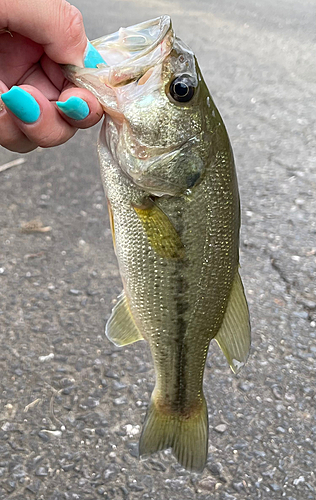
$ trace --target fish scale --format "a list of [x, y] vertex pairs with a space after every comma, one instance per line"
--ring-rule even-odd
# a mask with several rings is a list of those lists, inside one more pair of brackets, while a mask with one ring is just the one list
[[[102, 178], [114, 215], [115, 236], [121, 273], [124, 278], [125, 290], [130, 302], [131, 311], [137, 325], [150, 344], [157, 373], [159, 373], [158, 388], [160, 394], [173, 394], [176, 400], [173, 405], [180, 403], [180, 412], [189, 411], [197, 395], [202, 393], [202, 382], [205, 360], [210, 339], [217, 333], [224, 314], [229, 293], [238, 263], [238, 239], [239, 223], [238, 196], [228, 186], [235, 182], [233, 159], [223, 152], [215, 164], [211, 165], [202, 183], [190, 195], [174, 199], [158, 199], [157, 204], [170, 219], [186, 249], [186, 258], [179, 262], [169, 261], [158, 256], [149, 244], [146, 235], [141, 230], [141, 225], [130, 202], [140, 202], [148, 193], [139, 189], [131, 182], [120, 183], [121, 171], [101, 146], [99, 152], [102, 165]], [[188, 286], [180, 294], [175, 276]], [[150, 279], [152, 275], [160, 277], [159, 288], [155, 287], [155, 280]], [[183, 363], [179, 362], [182, 352], [186, 352]], [[181, 309], [183, 303], [189, 305], [183, 313]], [[225, 173], [221, 172], [225, 158]], [[183, 381], [180, 392], [179, 379]], [[201, 231], [206, 236], [201, 239]]]
[[[102, 180], [108, 201], [113, 239], [124, 289], [106, 326], [107, 337], [117, 345], [125, 345], [144, 339], [148, 341], [154, 364], [156, 381], [140, 440], [140, 455], [147, 455], [171, 446], [178, 461], [189, 470], [202, 471], [207, 459], [208, 435], [208, 413], [203, 391], [203, 374], [210, 341], [215, 338], [235, 373], [246, 361], [250, 346], [250, 328], [247, 304], [238, 270], [239, 262], [238, 252], [240, 220], [239, 198], [233, 156], [226, 130], [219, 113], [210, 96], [192, 51], [174, 35], [169, 16], [163, 16], [92, 42], [105, 61], [119, 61], [111, 66], [100, 65], [97, 69], [64, 68], [67, 78], [95, 93], [107, 113], [100, 135], [98, 147]], [[121, 48], [128, 32], [128, 44]]]

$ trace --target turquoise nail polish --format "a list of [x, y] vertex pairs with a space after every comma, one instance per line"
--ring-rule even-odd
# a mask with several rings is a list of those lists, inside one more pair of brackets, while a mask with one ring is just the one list
[[36, 122], [40, 115], [40, 108], [36, 100], [27, 92], [21, 88], [14, 85], [8, 92], [2, 94], [1, 97], [2, 100], [6, 106], [14, 115], [25, 123], [30, 124]]
[[78, 97], [72, 96], [66, 102], [57, 101], [56, 104], [63, 113], [70, 118], [77, 120], [81, 120], [87, 117], [90, 111], [87, 103], [82, 99]]
[[88, 43], [84, 60], [84, 64], [86, 68], [97, 68], [97, 65], [103, 63], [101, 64], [106, 64], [106, 63], [100, 54], [93, 46], [89, 41]]

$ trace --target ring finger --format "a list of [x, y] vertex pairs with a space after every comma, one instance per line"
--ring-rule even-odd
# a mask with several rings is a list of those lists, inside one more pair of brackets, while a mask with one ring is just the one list
[[[2, 100], [6, 106], [6, 110], [1, 112], [0, 119], [0, 130], [1, 144], [7, 148], [8, 142], [12, 145], [21, 139], [21, 132], [29, 141], [29, 150], [34, 149], [34, 145], [45, 147], [55, 146], [64, 143], [75, 134], [77, 128], [66, 122], [60, 115], [55, 104], [51, 102], [37, 89], [29, 85], [22, 85], [18, 87], [12, 87], [9, 92], [2, 94]], [[8, 114], [12, 124], [10, 127], [11, 139], [8, 136], [8, 132], [4, 129], [8, 123], [8, 118]]]

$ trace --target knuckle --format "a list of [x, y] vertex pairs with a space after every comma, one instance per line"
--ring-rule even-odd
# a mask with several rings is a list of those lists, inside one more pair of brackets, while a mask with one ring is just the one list
[[70, 138], [68, 133], [67, 135], [63, 129], [54, 129], [46, 134], [39, 138], [37, 142], [39, 146], [43, 148], [47, 148], [56, 146], [60, 145], [64, 143]]
[[66, 29], [65, 34], [68, 40], [69, 45], [73, 48], [81, 43], [84, 37], [84, 30], [83, 17], [80, 11], [74, 6], [66, 3], [67, 4], [63, 4], [66, 11], [67, 12], [63, 12], [63, 18], [68, 20]]

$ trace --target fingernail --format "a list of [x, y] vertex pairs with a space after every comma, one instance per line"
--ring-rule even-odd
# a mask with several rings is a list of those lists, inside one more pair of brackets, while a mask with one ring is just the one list
[[84, 66], [87, 68], [97, 68], [98, 63], [99, 64], [106, 64], [106, 63], [98, 51], [94, 48], [92, 44], [88, 41], [88, 42], [84, 59]]
[[33, 96], [32, 96], [22, 88], [14, 86], [7, 92], [2, 94], [1, 98], [7, 108], [18, 118], [24, 122], [29, 124], [33, 123], [37, 121], [40, 115], [40, 109], [39, 105]]
[[63, 113], [70, 118], [77, 120], [81, 120], [87, 117], [90, 111], [87, 103], [82, 99], [75, 96], [71, 96], [66, 102], [57, 101], [56, 104]]

